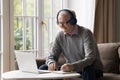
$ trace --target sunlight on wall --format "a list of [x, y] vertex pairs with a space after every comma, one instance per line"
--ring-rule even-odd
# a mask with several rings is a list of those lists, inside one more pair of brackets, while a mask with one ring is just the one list
[[69, 0], [69, 1], [68, 5], [69, 3], [68, 7], [71, 9], [75, 10], [78, 22], [79, 25], [89, 28], [92, 32], [93, 31], [94, 21], [95, 6], [95, 0]]

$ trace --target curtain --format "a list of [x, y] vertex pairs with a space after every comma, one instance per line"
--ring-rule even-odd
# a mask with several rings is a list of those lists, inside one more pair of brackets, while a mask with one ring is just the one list
[[97, 43], [101, 43], [114, 42], [114, 38], [115, 34], [114, 36], [115, 24], [115, 18], [114, 20], [115, 16], [115, 6], [114, 8], [115, 4], [115, 0], [96, 0], [95, 11], [95, 15], [94, 28], [94, 32], [93, 30], [94, 34], [94, 35], [96, 39]]

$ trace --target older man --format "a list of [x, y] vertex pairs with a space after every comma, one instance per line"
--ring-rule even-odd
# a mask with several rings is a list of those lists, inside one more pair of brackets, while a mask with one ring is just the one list
[[67, 63], [63, 64], [60, 69], [60, 70], [68, 72], [73, 71], [75, 71], [81, 74], [82, 78], [85, 80], [96, 80], [96, 78], [103, 76], [102, 65], [99, 54], [98, 48], [93, 35], [91, 31], [88, 29], [84, 27], [77, 25], [77, 21], [76, 17], [75, 12], [67, 9], [63, 9], [59, 11], [57, 15], [57, 22], [58, 26], [63, 30], [61, 31], [60, 31], [56, 37], [55, 41], [48, 57], [46, 61], [46, 65], [43, 65], [39, 68], [41, 69], [45, 69], [45, 68], [49, 70], [58, 70], [58, 60], [61, 53], [63, 53], [67, 60]]

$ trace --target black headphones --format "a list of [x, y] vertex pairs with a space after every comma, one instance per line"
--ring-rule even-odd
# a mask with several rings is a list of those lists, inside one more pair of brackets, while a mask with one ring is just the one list
[[74, 13], [67, 9], [64, 9], [60, 10], [57, 14], [57, 24], [59, 24], [58, 19], [59, 13], [63, 11], [65, 11], [69, 13], [71, 17], [69, 22], [71, 23], [69, 24], [75, 25], [77, 22], [76, 16], [73, 14]]

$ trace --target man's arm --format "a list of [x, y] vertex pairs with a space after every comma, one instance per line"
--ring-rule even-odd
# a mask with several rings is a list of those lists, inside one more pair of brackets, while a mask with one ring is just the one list
[[[53, 46], [50, 51], [50, 55], [47, 57], [46, 62], [46, 63], [50, 69], [52, 70], [52, 66], [51, 68], [52, 65], [53, 67], [56, 66], [57, 66], [59, 57], [62, 51], [59, 40], [59, 34], [58, 34], [53, 45]], [[50, 64], [51, 66], [49, 67]], [[54, 67], [53, 69], [55, 69]]]
[[81, 71], [86, 67], [93, 64], [96, 59], [96, 55], [98, 52], [95, 40], [93, 36], [91, 31], [87, 30], [85, 30], [82, 36], [83, 36], [83, 44], [85, 45], [83, 45], [85, 56], [85, 58], [81, 60], [79, 60], [71, 64], [74, 66], [74, 70], [79, 72], [80, 71]]

